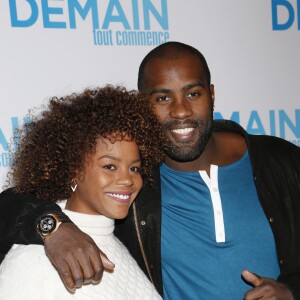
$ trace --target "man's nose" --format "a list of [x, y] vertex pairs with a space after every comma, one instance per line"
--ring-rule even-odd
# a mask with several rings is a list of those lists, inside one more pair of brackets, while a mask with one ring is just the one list
[[192, 113], [191, 105], [188, 100], [182, 97], [177, 99], [173, 102], [172, 107], [170, 113], [170, 115], [172, 118], [183, 119], [187, 118], [191, 116], [193, 112]]

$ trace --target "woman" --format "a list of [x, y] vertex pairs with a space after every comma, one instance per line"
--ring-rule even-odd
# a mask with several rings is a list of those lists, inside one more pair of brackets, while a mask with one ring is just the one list
[[[137, 93], [120, 87], [107, 86], [60, 98], [51, 98], [48, 108], [26, 125], [20, 137], [19, 147], [15, 154], [15, 158], [12, 169], [13, 179], [16, 191], [21, 193], [30, 192], [45, 200], [56, 201], [64, 208], [63, 212], [83, 231], [90, 235], [116, 266], [112, 272], [105, 272], [99, 284], [83, 286], [73, 294], [66, 290], [58, 274], [45, 254], [43, 246], [35, 245], [14, 245], [4, 260], [0, 268], [0, 299], [161, 299], [151, 283], [140, 269], [125, 247], [113, 234], [114, 220], [126, 217], [130, 206], [142, 187], [142, 178], [153, 183], [152, 166], [159, 163], [163, 157], [162, 146], [164, 142], [159, 124], [150, 106], [150, 102]], [[46, 230], [50, 223], [42, 223]], [[21, 284], [26, 277], [26, 285]], [[46, 233], [42, 238], [48, 238]], [[46, 220], [50, 222], [57, 220]]]

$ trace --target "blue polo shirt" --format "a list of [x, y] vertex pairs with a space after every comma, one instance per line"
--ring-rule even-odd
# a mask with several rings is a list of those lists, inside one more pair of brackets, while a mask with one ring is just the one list
[[214, 299], [243, 299], [244, 293], [253, 287], [243, 281], [241, 273], [244, 268], [261, 276], [276, 279], [280, 273], [273, 234], [259, 202], [253, 179], [251, 165], [247, 152], [238, 162], [222, 167], [212, 166], [209, 178], [205, 172], [182, 172], [176, 171], [162, 164], [161, 168], [162, 192], [162, 245], [161, 249], [164, 298], [173, 300], [180, 299]]

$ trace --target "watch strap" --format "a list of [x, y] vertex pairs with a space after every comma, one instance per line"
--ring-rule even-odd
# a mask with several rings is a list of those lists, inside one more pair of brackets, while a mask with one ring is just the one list
[[49, 214], [53, 215], [58, 218], [61, 223], [66, 223], [70, 222], [72, 223], [71, 219], [65, 214], [64, 213], [60, 211], [61, 212], [51, 212], [43, 214], [40, 218], [41, 218]]

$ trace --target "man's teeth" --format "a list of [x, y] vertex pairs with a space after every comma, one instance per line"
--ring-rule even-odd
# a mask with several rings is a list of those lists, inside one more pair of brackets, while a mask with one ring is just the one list
[[184, 128], [182, 129], [174, 129], [171, 131], [177, 134], [184, 135], [185, 135], [193, 131], [195, 129], [193, 128]]
[[117, 194], [113, 193], [106, 193], [110, 196], [124, 200], [128, 199], [130, 195]]

